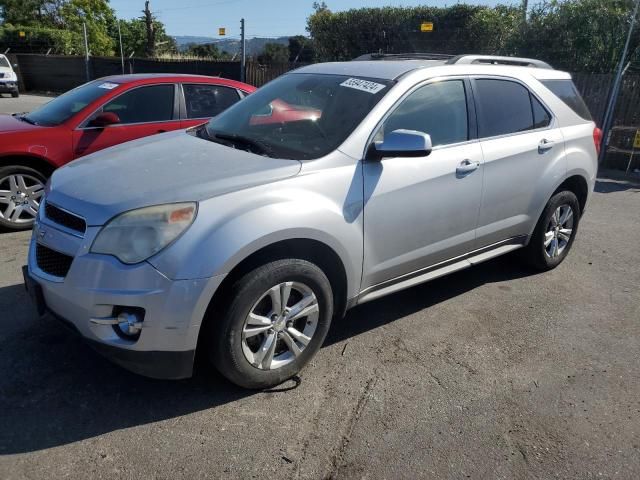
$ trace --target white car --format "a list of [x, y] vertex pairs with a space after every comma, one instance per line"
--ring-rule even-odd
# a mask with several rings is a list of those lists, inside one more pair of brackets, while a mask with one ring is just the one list
[[0, 94], [5, 93], [10, 93], [15, 98], [19, 97], [18, 81], [16, 73], [15, 73], [11, 64], [5, 55], [0, 54]]

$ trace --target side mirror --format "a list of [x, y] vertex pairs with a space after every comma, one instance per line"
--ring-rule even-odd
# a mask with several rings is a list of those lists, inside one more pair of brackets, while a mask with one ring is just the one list
[[119, 117], [116, 113], [112, 112], [101, 112], [87, 124], [89, 127], [104, 128], [116, 124], [120, 123], [121, 121]]
[[12, 68], [15, 69], [13, 70], [18, 69], [19, 65], [16, 63], [12, 65]]
[[368, 156], [378, 160], [387, 157], [423, 157], [429, 155], [432, 150], [431, 136], [425, 133], [413, 130], [399, 129], [386, 134], [384, 140], [371, 145]]

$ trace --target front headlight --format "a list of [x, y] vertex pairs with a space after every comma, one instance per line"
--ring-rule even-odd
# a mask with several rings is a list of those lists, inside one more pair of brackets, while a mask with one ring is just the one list
[[91, 252], [112, 255], [124, 263], [131, 264], [142, 262], [160, 251], [170, 244], [188, 228], [194, 221], [197, 209], [196, 203], [190, 202], [147, 207], [130, 211], [117, 216], [107, 223], [99, 233], [91, 248]]

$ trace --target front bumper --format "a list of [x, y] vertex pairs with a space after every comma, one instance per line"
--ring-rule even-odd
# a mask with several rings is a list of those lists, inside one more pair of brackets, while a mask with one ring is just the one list
[[[59, 228], [42, 217], [35, 225], [30, 247], [28, 264], [25, 274], [26, 283], [36, 282], [43, 308], [71, 326], [99, 352], [121, 366], [140, 374], [157, 378], [185, 378], [191, 375], [200, 326], [211, 298], [224, 276], [189, 280], [171, 280], [146, 262], [135, 265], [125, 265], [113, 257], [88, 253], [99, 227], [89, 227], [83, 238]], [[95, 324], [90, 319], [112, 317], [116, 310], [128, 307], [145, 310], [139, 339], [128, 339], [118, 335], [113, 325]], [[58, 252], [74, 257], [70, 269], [64, 278], [51, 276], [38, 267], [35, 250], [38, 243]]]
[[17, 92], [18, 90], [18, 85], [16, 81], [0, 81], [0, 93], [8, 93]]

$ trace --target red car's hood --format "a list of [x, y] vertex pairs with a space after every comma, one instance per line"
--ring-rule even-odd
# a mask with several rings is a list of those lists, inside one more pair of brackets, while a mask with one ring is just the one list
[[36, 126], [20, 120], [10, 115], [6, 115], [0, 114], [0, 133], [15, 132], [20, 131], [37, 130], [43, 128], [43, 127]]

